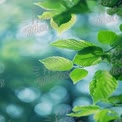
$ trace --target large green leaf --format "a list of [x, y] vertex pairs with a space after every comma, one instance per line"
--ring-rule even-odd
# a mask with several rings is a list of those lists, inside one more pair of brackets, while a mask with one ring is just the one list
[[117, 87], [118, 85], [118, 83], [114, 77], [107, 71], [104, 71], [100, 70], [96, 72], [94, 77], [90, 84], [90, 93], [93, 98], [94, 103], [96, 103], [101, 100], [107, 99], [114, 91]]
[[119, 117], [117, 113], [111, 110], [107, 109], [102, 109], [104, 110], [101, 110], [97, 113], [96, 114], [94, 117], [94, 118], [96, 121], [97, 122], [110, 122], [112, 120], [118, 119]]
[[74, 113], [67, 114], [70, 116], [77, 117], [87, 116], [93, 114], [95, 114], [100, 108], [98, 106], [94, 105], [90, 105], [88, 106], [75, 106], [73, 109], [73, 111]]
[[39, 61], [45, 65], [48, 70], [57, 71], [66, 71], [72, 69], [73, 66], [72, 61], [71, 61], [68, 59], [62, 57], [54, 56], [53, 57], [45, 58], [47, 59], [39, 60]]
[[92, 46], [94, 47], [89, 47], [82, 50], [77, 53], [79, 54], [76, 54], [75, 59], [74, 57], [73, 63], [81, 66], [89, 66], [97, 64], [101, 62], [102, 61], [101, 56], [103, 55], [103, 51], [102, 48], [96, 47]]
[[74, 50], [80, 50], [87, 47], [92, 46], [94, 46], [92, 43], [82, 40], [79, 41], [74, 39], [69, 39], [65, 40], [66, 39], [62, 40], [59, 40], [55, 42], [51, 43], [51, 45], [56, 47], [69, 49]]
[[117, 38], [117, 37], [116, 33], [112, 32], [113, 31], [102, 30], [100, 31], [99, 31], [98, 35], [98, 39], [101, 43], [106, 44], [111, 44], [115, 43], [115, 42]]
[[74, 84], [86, 77], [88, 73], [88, 71], [80, 68], [78, 68], [74, 69], [70, 74], [70, 77], [72, 80]]

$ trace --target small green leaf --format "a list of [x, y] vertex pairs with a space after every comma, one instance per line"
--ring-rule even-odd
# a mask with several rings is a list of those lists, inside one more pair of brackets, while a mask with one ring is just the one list
[[53, 17], [54, 22], [58, 25], [58, 27], [61, 25], [66, 23], [70, 21], [72, 16], [71, 17], [71, 13], [70, 13], [66, 11], [67, 12], [64, 12], [59, 15]]
[[75, 113], [71, 113], [67, 115], [69, 116], [78, 117], [87, 116], [93, 114], [94, 114], [100, 109], [99, 106], [94, 105], [90, 105], [88, 106], [76, 106], [73, 108], [73, 112]]
[[90, 66], [95, 65], [101, 62], [102, 60], [101, 56], [103, 55], [103, 51], [102, 48], [98, 47], [96, 47], [92, 46], [94, 47], [89, 47], [82, 50], [77, 53], [79, 54], [76, 54], [75, 59], [74, 57], [73, 63], [81, 66]]
[[114, 111], [107, 109], [103, 109], [105, 110], [100, 110], [99, 112], [95, 114], [94, 119], [98, 122], [110, 122], [112, 120], [118, 119], [119, 118], [118, 114]]
[[114, 77], [107, 71], [104, 71], [100, 70], [96, 72], [93, 79], [90, 84], [90, 93], [93, 98], [94, 103], [96, 103], [101, 100], [107, 99], [114, 91], [117, 87], [118, 85], [118, 83]]
[[70, 77], [73, 81], [74, 84], [86, 77], [88, 75], [88, 71], [80, 68], [78, 68], [74, 69], [70, 74]]
[[98, 39], [101, 43], [106, 44], [111, 44], [115, 43], [115, 42], [117, 38], [117, 37], [116, 33], [112, 32], [113, 31], [102, 30], [100, 31], [99, 31], [98, 35]]
[[43, 63], [48, 70], [57, 71], [67, 71], [71, 69], [72, 69], [73, 66], [72, 61], [71, 61], [68, 59], [62, 57], [54, 56], [52, 57], [50, 57], [42, 60], [38, 60], [42, 63]]
[[70, 28], [72, 27], [70, 26], [73, 26], [76, 20], [76, 16], [74, 14], [70, 15], [72, 16], [69, 22], [63, 24], [59, 26], [58, 25], [53, 19], [52, 17], [50, 23], [53, 28], [59, 32], [57, 33], [61, 33], [65, 31]]
[[66, 40], [59, 40], [55, 42], [51, 43], [51, 45], [56, 47], [69, 49], [74, 50], [80, 50], [87, 47], [94, 46], [92, 43], [82, 40], [79, 41], [74, 39], [68, 39]]

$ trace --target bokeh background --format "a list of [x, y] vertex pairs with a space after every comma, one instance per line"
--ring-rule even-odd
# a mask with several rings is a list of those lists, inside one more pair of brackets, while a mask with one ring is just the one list
[[[50, 56], [62, 56], [67, 58], [72, 59], [76, 52], [68, 50], [64, 50], [52, 47], [48, 44], [59, 39], [65, 39], [70, 38], [87, 40], [101, 46], [97, 40], [97, 34], [99, 30], [104, 29], [110, 29], [116, 32], [119, 32], [119, 28], [120, 18], [117, 16], [113, 16], [111, 17], [105, 13], [105, 9], [91, 0], [87, 1], [92, 13], [85, 14], [81, 15], [77, 15], [77, 20], [75, 24], [68, 30], [61, 34], [58, 34], [54, 29], [50, 27], [49, 21], [39, 20], [37, 16], [41, 14], [44, 10], [32, 4], [40, 0], [4, 0], [0, 0], [0, 122], [94, 122], [92, 116], [88, 117], [76, 118], [67, 117], [66, 114], [70, 113], [72, 108], [77, 105], [87, 105], [92, 104], [92, 100], [89, 94], [89, 83], [94, 73], [98, 69], [109, 69], [110, 67], [107, 63], [102, 63], [93, 67], [87, 68], [89, 72], [89, 76], [75, 85], [74, 86], [68, 75], [70, 72], [52, 72], [47, 70], [39, 61], [41, 59], [46, 58]], [[121, 87], [116, 90], [115, 94], [119, 94], [121, 90]], [[109, 49], [109, 46], [104, 45], [105, 50]], [[119, 111], [122, 112], [121, 108]]]

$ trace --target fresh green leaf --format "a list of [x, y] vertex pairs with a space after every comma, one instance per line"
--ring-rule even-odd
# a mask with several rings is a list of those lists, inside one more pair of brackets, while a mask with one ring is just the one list
[[59, 28], [59, 26], [70, 21], [72, 16], [71, 17], [71, 13], [67, 12], [64, 12], [59, 15], [53, 17], [54, 23], [55, 21]]
[[34, 4], [46, 10], [56, 10], [65, 11], [66, 9], [64, 5], [59, 1], [55, 0], [46, 0], [42, 1]]
[[103, 51], [102, 48], [98, 47], [97, 47], [91, 46], [93, 47], [89, 47], [82, 50], [77, 53], [79, 54], [76, 54], [75, 59], [74, 57], [73, 63], [81, 66], [90, 66], [95, 65], [101, 62], [102, 60], [101, 56], [103, 55]]
[[48, 11], [50, 12], [45, 12], [41, 15], [38, 16], [40, 20], [41, 19], [49, 19], [59, 14], [57, 11]]
[[91, 105], [87, 106], [75, 106], [73, 109], [73, 111], [74, 113], [67, 114], [70, 116], [77, 117], [87, 116], [92, 114], [96, 114], [94, 113], [98, 112], [99, 109], [101, 109], [97, 106], [95, 105]]
[[53, 28], [59, 32], [57, 33], [61, 33], [65, 31], [70, 28], [71, 28], [71, 26], [75, 23], [76, 19], [76, 16], [72, 14], [71, 20], [70, 21], [59, 26], [58, 26], [56, 22], [55, 23], [53, 19], [51, 19], [50, 23]]
[[95, 114], [94, 119], [98, 122], [110, 122], [112, 120], [118, 119], [119, 117], [117, 113], [111, 110], [107, 109], [102, 109], [104, 110], [101, 110], [97, 113]]
[[106, 44], [111, 44], [115, 43], [115, 42], [117, 38], [117, 37], [116, 33], [112, 32], [113, 31], [102, 30], [100, 31], [99, 31], [98, 35], [98, 39], [101, 43]]
[[108, 98], [108, 100], [109, 102], [114, 104], [118, 104], [122, 103], [122, 95], [115, 95], [117, 96], [112, 96]]
[[87, 47], [94, 46], [92, 43], [82, 40], [79, 41], [74, 39], [68, 39], [66, 40], [59, 40], [55, 42], [51, 43], [51, 45], [56, 47], [69, 49], [74, 50], [80, 50]]
[[86, 0], [81, 0], [83, 1], [80, 1], [74, 6], [70, 9], [70, 12], [74, 14], [78, 14], [90, 12], [90, 11], [86, 2]]
[[58, 0], [45, 0], [38, 3], [35, 3], [35, 5], [37, 5], [42, 8], [49, 11], [45, 12], [40, 16], [38, 17], [41, 19], [51, 19], [50, 24], [51, 22], [52, 27], [58, 31], [59, 33], [64, 31], [65, 30], [69, 29], [75, 22], [76, 18], [74, 15], [79, 13], [83, 13], [87, 11], [88, 11], [88, 7], [85, 0], [82, 0], [82, 2], [79, 0], [71, 0], [73, 1], [62, 0], [56, 1]]
[[90, 93], [93, 98], [94, 103], [96, 103], [101, 100], [107, 99], [114, 91], [117, 87], [118, 85], [118, 83], [114, 77], [107, 71], [104, 71], [100, 70], [96, 72], [93, 79], [90, 84]]
[[88, 71], [80, 68], [78, 68], [74, 69], [70, 74], [70, 77], [73, 81], [74, 84], [86, 77], [88, 73]]
[[42, 63], [43, 63], [48, 70], [57, 71], [66, 71], [72, 69], [73, 66], [72, 61], [71, 61], [68, 59], [62, 57], [54, 56], [52, 57], [50, 57], [42, 60], [38, 60]]

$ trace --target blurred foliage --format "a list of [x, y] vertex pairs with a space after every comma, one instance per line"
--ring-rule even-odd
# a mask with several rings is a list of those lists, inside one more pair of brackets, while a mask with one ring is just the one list
[[[40, 0], [25, 1], [25, 0], [18, 1], [16, 0], [1, 0], [0, 3], [1, 10], [0, 13], [0, 122], [44, 122], [48, 121], [50, 122], [58, 120], [63, 122], [67, 121], [71, 122], [86, 121], [92, 122], [94, 120], [90, 117], [72, 118], [67, 118], [66, 115], [71, 112], [71, 108], [77, 105], [88, 105], [92, 103], [87, 86], [89, 82], [95, 69], [92, 67], [90, 68], [91, 72], [88, 76], [88, 79], [83, 80], [74, 86], [68, 76], [69, 72], [59, 72], [49, 71], [41, 64], [40, 64], [39, 60], [51, 56], [63, 56], [70, 59], [75, 55], [75, 53], [67, 50], [63, 51], [59, 49], [53, 48], [48, 44], [58, 39], [65, 39], [71, 37], [78, 39], [88, 40], [96, 44], [101, 45], [97, 40], [96, 37], [98, 30], [111, 28], [107, 22], [103, 24], [99, 24], [95, 23], [95, 18], [97, 21], [97, 15], [94, 19], [94, 15], [104, 14], [105, 8], [101, 6], [96, 6], [96, 2], [93, 0], [89, 1], [89, 0], [83, 2], [87, 7], [91, 10], [89, 12], [77, 15], [76, 23], [73, 23], [72, 28], [63, 33], [59, 35], [56, 31], [51, 28], [49, 20], [40, 20], [36, 17], [45, 11], [40, 8], [34, 5], [33, 3], [40, 2]], [[43, 32], [41, 30], [38, 32], [34, 29], [36, 24], [41, 25], [41, 23], [46, 23], [48, 26], [48, 30]], [[71, 13], [77, 13], [77, 7], [74, 7], [69, 13], [65, 21], [69, 20]], [[112, 29], [118, 32], [118, 28], [115, 25], [119, 23], [119, 19], [117, 19], [117, 22], [110, 22], [113, 26]], [[23, 31], [26, 26], [29, 30], [27, 32]], [[106, 67], [100, 66], [95, 67], [101, 69]], [[106, 50], [110, 47], [105, 45], [104, 47]], [[58, 22], [58, 24], [62, 24], [63, 20]], [[67, 15], [67, 11], [65, 11], [63, 15]], [[28, 32], [32, 33], [27, 35]], [[81, 11], [85, 11], [82, 8]], [[78, 4], [79, 6], [82, 4]]]

